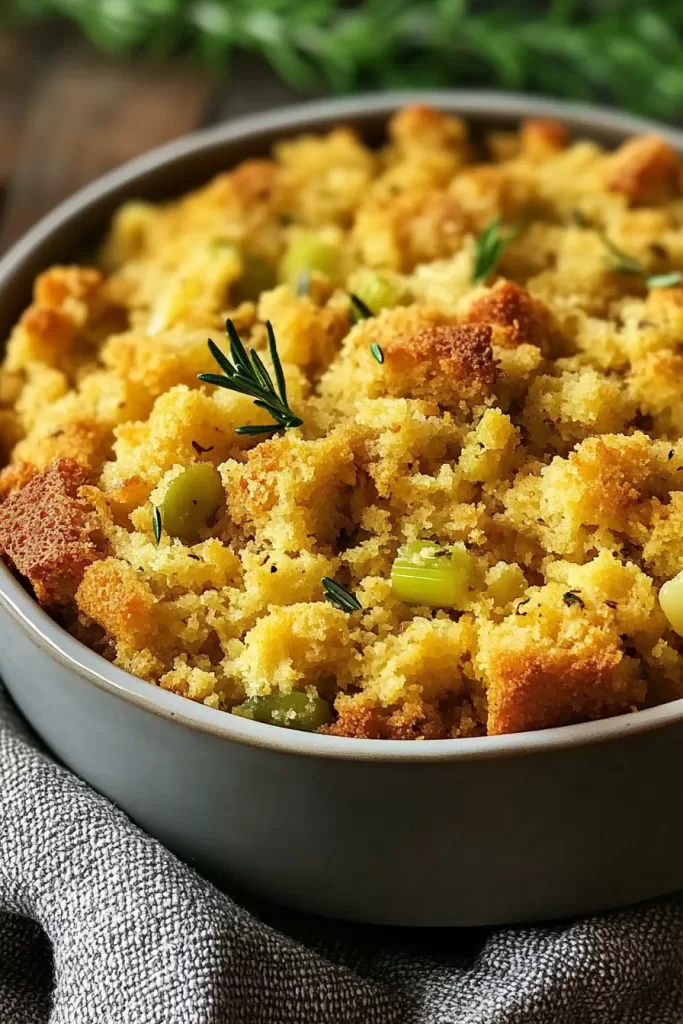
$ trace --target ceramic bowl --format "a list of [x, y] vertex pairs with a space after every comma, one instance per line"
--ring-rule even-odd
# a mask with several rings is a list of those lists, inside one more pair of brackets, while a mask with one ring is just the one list
[[[183, 858], [224, 882], [229, 889], [331, 917], [400, 925], [478, 925], [552, 918], [630, 903], [683, 887], [683, 700], [605, 721], [508, 736], [416, 742], [345, 739], [282, 730], [215, 711], [154, 687], [109, 664], [57, 626], [4, 567], [0, 566], [0, 673], [15, 702], [43, 740], [62, 761]], [[498, 94], [445, 92], [428, 94], [396, 94], [317, 103], [235, 121], [170, 144], [111, 173], [64, 203], [36, 227], [0, 262], [0, 335], [4, 336], [28, 300], [33, 276], [52, 263], [71, 260], [104, 233], [109, 216], [127, 198], [163, 199], [182, 193], [245, 158], [264, 155], [277, 137], [351, 122], [369, 140], [380, 139], [388, 115], [407, 102], [423, 101], [462, 115], [480, 127], [511, 126], [526, 117], [553, 115], [565, 120], [572, 132], [613, 146], [630, 134], [653, 130], [652, 124], [603, 110]], [[657, 127], [679, 151], [683, 152], [683, 133]]]

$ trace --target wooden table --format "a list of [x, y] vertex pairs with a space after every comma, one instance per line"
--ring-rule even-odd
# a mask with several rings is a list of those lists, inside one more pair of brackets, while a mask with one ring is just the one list
[[106, 171], [151, 148], [194, 129], [242, 114], [311, 98], [287, 87], [260, 61], [237, 57], [229, 80], [214, 80], [194, 62], [179, 58], [156, 63], [145, 60], [114, 61], [103, 56], [71, 30], [58, 25], [22, 32], [0, 34], [0, 253], [16, 240], [27, 228], [67, 196]]

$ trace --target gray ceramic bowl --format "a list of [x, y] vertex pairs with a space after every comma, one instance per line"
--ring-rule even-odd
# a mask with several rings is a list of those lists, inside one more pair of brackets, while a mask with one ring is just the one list
[[[629, 903], [683, 887], [683, 700], [611, 720], [512, 736], [412, 743], [345, 739], [291, 732], [250, 722], [201, 706], [147, 684], [114, 667], [64, 632], [40, 609], [5, 568], [0, 566], [0, 673], [19, 708], [60, 759], [181, 856], [241, 891], [320, 914], [377, 923], [411, 925], [473, 925], [551, 918]], [[0, 263], [0, 335], [4, 335], [28, 300], [33, 276], [52, 262], [68, 260], [103, 233], [108, 219], [120, 202], [135, 197], [158, 199], [181, 193], [248, 156], [263, 154], [278, 136], [350, 121], [369, 139], [379, 138], [390, 112], [417, 99], [463, 115], [479, 126], [510, 126], [525, 116], [560, 116], [574, 132], [614, 145], [627, 135], [653, 129], [651, 124], [605, 111], [514, 96], [453, 92], [369, 97], [309, 105], [237, 121], [173, 143], [110, 174], [65, 203], [29, 233]], [[683, 153], [683, 133], [655, 127]]]

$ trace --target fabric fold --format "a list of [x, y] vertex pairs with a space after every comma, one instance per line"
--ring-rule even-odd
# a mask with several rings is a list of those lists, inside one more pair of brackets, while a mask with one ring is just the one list
[[383, 1024], [679, 1024], [683, 1017], [683, 904], [678, 897], [630, 910], [554, 925], [486, 930], [406, 930], [373, 928], [322, 921], [273, 909], [259, 916], [237, 904], [135, 826], [122, 812], [48, 757], [21, 722], [7, 699], [0, 695], [0, 1021], [4, 1024]]

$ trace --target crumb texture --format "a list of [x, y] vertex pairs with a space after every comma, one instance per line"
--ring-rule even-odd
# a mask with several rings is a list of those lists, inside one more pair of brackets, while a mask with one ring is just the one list
[[[117, 212], [94, 267], [55, 266], [37, 277], [32, 302], [10, 334], [0, 377], [0, 555], [63, 624], [116, 664], [167, 690], [226, 712], [252, 698], [307, 693], [328, 702], [333, 711], [321, 730], [338, 736], [419, 740], [511, 733], [618, 715], [683, 696], [683, 644], [658, 605], [659, 588], [683, 569], [683, 289], [683, 201], [680, 157], [656, 135], [630, 139], [612, 153], [587, 140], [572, 141], [561, 123], [541, 118], [476, 141], [462, 120], [424, 106], [411, 106], [391, 119], [383, 147], [371, 151], [349, 127], [282, 141], [268, 159], [249, 160], [186, 196], [162, 206], [130, 201]], [[267, 435], [237, 433], [237, 427], [273, 422], [251, 397], [197, 379], [219, 370], [205, 343], [208, 335], [228, 351], [223, 325], [227, 316], [274, 377], [265, 323], [273, 324], [289, 404], [304, 425]], [[472, 563], [466, 591], [458, 609], [406, 604], [392, 594], [391, 569], [400, 547], [414, 541], [465, 548]], [[203, 520], [185, 509], [183, 539], [168, 533], [184, 472], [206, 462], [217, 495]], [[509, 239], [483, 275], [476, 275], [478, 240], [496, 218]], [[361, 610], [343, 610], [325, 600], [322, 578], [337, 580], [357, 597]], [[614, 263], [615, 246], [642, 269], [628, 273]], [[360, 317], [348, 293], [358, 290], [373, 316]], [[161, 510], [161, 537], [155, 537], [154, 507]]]

